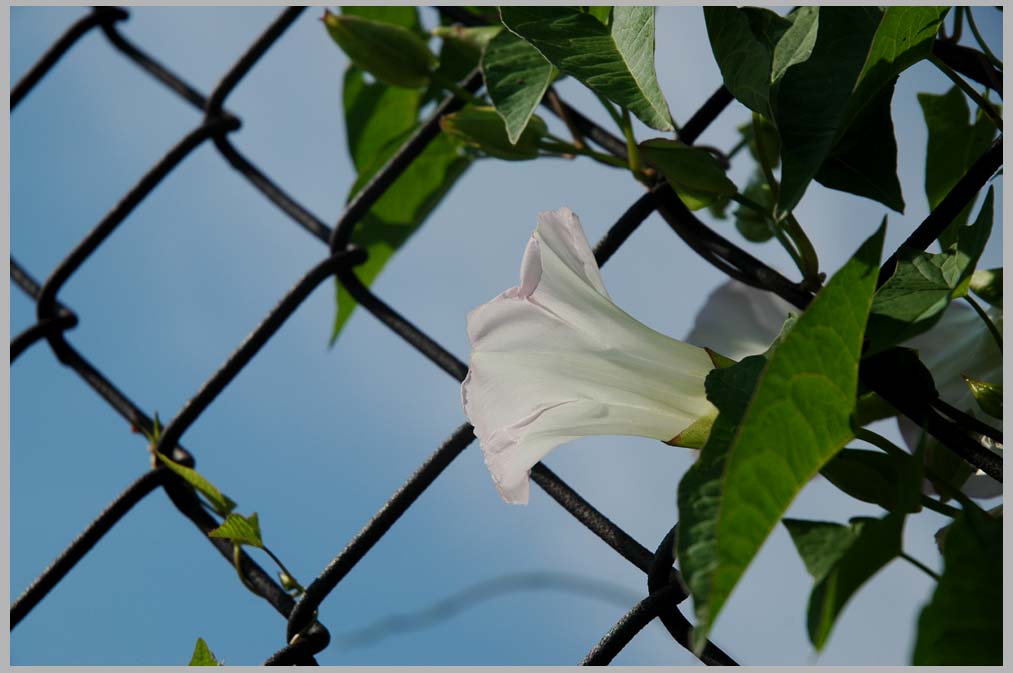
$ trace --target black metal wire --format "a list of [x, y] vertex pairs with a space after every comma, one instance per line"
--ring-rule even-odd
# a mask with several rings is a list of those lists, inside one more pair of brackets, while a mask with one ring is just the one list
[[[176, 442], [189, 426], [198, 418], [320, 282], [332, 275], [372, 314], [458, 381], [464, 378], [468, 367], [364, 286], [350, 267], [365, 260], [362, 250], [346, 249], [355, 226], [410, 163], [439, 133], [439, 119], [464, 104], [457, 96], [450, 95], [349, 204], [333, 230], [287, 194], [230, 143], [226, 134], [240, 128], [239, 118], [223, 110], [224, 100], [305, 8], [286, 8], [225, 75], [208, 98], [122, 36], [115, 24], [129, 15], [120, 8], [97, 8], [69, 29], [10, 92], [12, 110], [83, 35], [98, 25], [112, 47], [205, 115], [203, 123], [180, 141], [56, 267], [42, 287], [11, 257], [11, 280], [37, 302], [38, 322], [11, 341], [12, 361], [32, 343], [44, 337], [59, 360], [78, 374], [132, 425], [151, 432], [152, 420], [64, 339], [64, 331], [76, 324], [76, 315], [57, 301], [59, 289], [151, 190], [195, 148], [210, 138], [225, 160], [288, 217], [331, 248], [332, 254], [298, 282], [166, 427], [157, 450], [172, 447], [173, 460], [192, 467], [194, 457]], [[432, 454], [308, 587], [298, 603], [244, 552], [239, 563], [244, 581], [288, 619], [287, 645], [268, 658], [265, 664], [316, 664], [313, 655], [328, 646], [329, 633], [314, 617], [321, 602], [474, 438], [472, 426], [464, 424]], [[589, 656], [590, 662], [607, 663], [652, 617], [658, 615], [676, 640], [688, 649], [690, 626], [676, 605], [687, 596], [678, 573], [672, 566], [672, 530], [653, 555], [584, 499], [540, 462], [531, 471], [532, 480], [585, 526], [648, 575], [649, 596], [622, 619]], [[599, 265], [604, 264], [655, 208], [691, 248], [728, 275], [774, 292], [803, 309], [813, 296], [705, 226], [684, 206], [667, 184], [659, 185], [634, 202], [594, 249]], [[177, 509], [205, 534], [219, 525], [179, 476], [159, 468], [144, 475], [95, 520], [11, 608], [13, 628], [121, 516], [156, 486], [161, 485]], [[927, 245], [976, 192], [1001, 163], [1001, 137], [909, 239], [909, 245]], [[618, 157], [626, 158], [626, 143], [561, 100], [549, 108], [588, 139]], [[1001, 82], [971, 50], [956, 51], [937, 42], [936, 54], [960, 73], [1001, 91]], [[679, 138], [691, 144], [733, 99], [725, 87], [720, 87], [684, 125]], [[439, 8], [444, 15], [472, 26], [483, 21], [462, 8]], [[701, 659], [704, 663], [735, 664], [723, 651], [709, 643]], [[207, 538], [231, 565], [233, 550], [230, 540]], [[483, 84], [477, 69], [460, 86], [474, 92]], [[944, 423], [944, 435], [952, 426], [937, 414], [927, 425]]]
[[20, 596], [11, 606], [10, 612], [11, 631], [15, 628], [21, 621], [73, 568], [120, 519], [153, 490], [162, 484], [166, 472], [165, 468], [157, 468], [146, 473], [123, 492], [94, 520], [83, 531]]
[[114, 22], [124, 20], [128, 17], [128, 13], [120, 8], [110, 7], [95, 7], [92, 12], [79, 20], [64, 33], [22, 78], [13, 88], [10, 95], [10, 107], [12, 111], [28, 93], [70, 49], [77, 41], [93, 28], [100, 25], [110, 25]]

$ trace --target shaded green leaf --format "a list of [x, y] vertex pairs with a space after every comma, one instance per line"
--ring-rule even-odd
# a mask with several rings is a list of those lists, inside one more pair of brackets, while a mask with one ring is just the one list
[[517, 143], [528, 122], [556, 74], [556, 69], [527, 41], [508, 31], [503, 31], [490, 41], [482, 56], [481, 65], [489, 97], [505, 124], [510, 143]]
[[441, 129], [449, 135], [469, 145], [478, 148], [488, 155], [506, 160], [528, 160], [536, 158], [539, 154], [539, 144], [548, 132], [545, 122], [537, 116], [533, 116], [524, 131], [516, 140], [509, 139], [501, 116], [491, 107], [468, 107], [455, 113], [443, 116], [440, 121]]
[[770, 10], [758, 8], [710, 7], [704, 7], [704, 16], [712, 51], [719, 67], [725, 85], [735, 98], [754, 111], [765, 115], [769, 113], [769, 95], [772, 61], [775, 46], [791, 23]]
[[208, 537], [228, 539], [237, 544], [246, 545], [262, 548], [263, 544], [259, 524], [258, 515], [254, 513], [248, 517], [233, 513], [228, 515], [224, 522], [217, 528], [208, 533]]
[[814, 176], [817, 181], [826, 187], [873, 199], [898, 212], [903, 212], [905, 205], [899, 180], [897, 176], [897, 147], [891, 113], [891, 103], [896, 79], [892, 80], [883, 86], [855, 118], [835, 145]]
[[500, 8], [502, 22], [510, 30], [529, 42], [551, 63], [562, 72], [571, 75], [593, 90], [629, 110], [650, 127], [663, 131], [674, 129], [668, 107], [657, 81], [654, 63], [655, 25], [654, 7], [618, 6], [613, 9], [611, 26], [605, 26], [594, 16], [583, 12], [577, 7], [541, 6], [534, 7], [504, 6]]
[[[795, 12], [797, 23], [814, 13], [817, 35], [806, 60], [791, 65], [772, 85], [771, 96], [772, 115], [782, 138], [782, 167], [779, 211], [789, 213], [795, 206], [837, 141], [849, 100], [863, 67], [882, 15], [881, 11], [875, 7], [836, 6], [832, 7], [806, 7]], [[794, 59], [796, 52], [807, 50], [808, 31], [799, 40], [799, 45], [788, 52]], [[782, 39], [783, 43], [792, 34], [789, 30]], [[782, 49], [780, 42], [775, 55]]]
[[932, 254], [903, 248], [894, 273], [877, 293], [869, 323], [869, 352], [873, 353], [894, 344], [900, 343], [931, 328], [939, 319], [952, 298], [966, 294], [971, 275], [992, 230], [994, 191], [990, 190], [974, 223], [958, 230], [958, 240], [942, 253]]
[[1002, 519], [991, 517], [974, 506], [965, 509], [946, 532], [944, 551], [944, 571], [931, 600], [923, 610], [918, 621], [918, 629], [912, 661], [913, 665], [984, 665], [997, 666], [1003, 663], [1003, 615], [1002, 594], [1003, 576]]
[[219, 666], [221, 665], [210, 650], [203, 638], [198, 638], [190, 661], [188, 666]]
[[395, 24], [378, 21], [352, 14], [335, 14], [325, 11], [324, 24], [331, 37], [355, 64], [386, 84], [410, 88], [423, 87], [429, 82], [430, 73], [436, 64], [436, 60], [424, 40], [411, 30]]
[[714, 156], [704, 149], [690, 146], [678, 141], [663, 139], [651, 139], [640, 144], [640, 149], [643, 157], [663, 173], [666, 179], [686, 205], [693, 210], [703, 208], [723, 196], [736, 193], [736, 187], [726, 175], [724, 170]]
[[222, 493], [212, 484], [195, 470], [175, 462], [161, 453], [156, 453], [157, 458], [169, 469], [181, 477], [190, 485], [206, 497], [215, 512], [222, 516], [228, 515], [236, 507], [236, 503]]
[[[973, 123], [969, 122], [970, 112], [964, 94], [955, 85], [947, 93], [940, 95], [919, 93], [918, 98], [928, 130], [927, 154], [925, 168], [925, 189], [930, 209], [934, 209], [957, 183], [970, 167], [988, 148], [996, 132], [994, 124], [979, 110]], [[956, 240], [956, 232], [968, 221], [973, 205], [973, 200], [953, 221], [939, 237], [942, 248], [950, 247]]]
[[856, 533], [852, 527], [837, 523], [784, 518], [782, 522], [789, 534], [807, 570], [815, 581], [819, 581], [828, 575], [847, 549], [855, 541]]
[[986, 270], [977, 270], [972, 274], [969, 287], [971, 291], [991, 305], [997, 308], [1002, 308], [1002, 268]]
[[963, 375], [963, 379], [967, 384], [981, 410], [995, 418], [1001, 419], [1003, 402], [1002, 393], [1002, 384], [995, 384]]
[[[355, 268], [355, 273], [365, 285], [371, 284], [397, 249], [417, 230], [450, 190], [471, 163], [452, 140], [442, 134], [435, 138], [385, 192], [357, 225], [352, 236], [352, 242], [365, 248], [369, 255], [367, 262]], [[354, 299], [340, 283], [336, 283], [338, 308], [331, 340], [332, 344], [350, 316], [356, 304]], [[374, 168], [361, 173], [350, 194], [355, 194], [384, 162], [379, 162]]]
[[[701, 649], [714, 622], [742, 574], [789, 505], [806, 483], [852, 438], [851, 415], [855, 405], [863, 333], [876, 282], [886, 222], [829, 281], [773, 351], [746, 406], [715, 403], [720, 412], [698, 462], [684, 476], [679, 486], [680, 552], [683, 573], [693, 595], [698, 624], [693, 635], [696, 651]], [[736, 366], [719, 372], [735, 372]]]
[[756, 117], [756, 124], [752, 120], [736, 128], [743, 137], [747, 139], [747, 146], [753, 159], [762, 165], [766, 165], [773, 169], [778, 167], [780, 160], [780, 139], [776, 127], [763, 115]]
[[820, 473], [835, 486], [850, 496], [867, 503], [876, 504], [891, 512], [901, 509], [908, 511], [916, 511], [920, 508], [916, 502], [914, 506], [904, 502], [906, 498], [903, 482], [904, 475], [912, 473], [911, 457], [904, 458], [879, 452], [855, 449], [843, 449], [822, 468]]
[[839, 525], [786, 519], [784, 523], [806, 565], [816, 582], [809, 600], [807, 623], [810, 640], [818, 651], [823, 648], [838, 617], [848, 602], [861, 586], [901, 553], [904, 515], [892, 514], [882, 519], [853, 519], [850, 527], [839, 526], [835, 531], [828, 527]]
[[409, 29], [420, 37], [425, 37], [425, 33], [422, 27], [416, 6], [370, 5], [351, 6], [345, 5], [340, 8], [342, 14], [357, 16], [378, 22], [391, 24]]
[[503, 32], [502, 26], [486, 26], [467, 28], [457, 25], [447, 25], [452, 19], [440, 14], [442, 25], [435, 30], [448, 29], [451, 35], [458, 34], [462, 39], [446, 38], [442, 40], [439, 53], [439, 64], [433, 74], [422, 100], [422, 105], [435, 101], [442, 101], [447, 95], [447, 87], [452, 83], [460, 83], [478, 66], [484, 46], [482, 40], [486, 42], [499, 32]]

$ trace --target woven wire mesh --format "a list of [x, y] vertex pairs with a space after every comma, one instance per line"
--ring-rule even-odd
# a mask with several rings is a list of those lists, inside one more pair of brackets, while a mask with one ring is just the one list
[[[354, 227], [383, 193], [440, 132], [439, 118], [460, 108], [464, 102], [450, 95], [350, 202], [333, 228], [320, 220], [265, 175], [229, 141], [229, 134], [240, 127], [240, 119], [225, 108], [229, 95], [305, 8], [284, 9], [222, 78], [208, 97], [133, 44], [116, 26], [129, 16], [123, 8], [96, 8], [70, 28], [11, 90], [11, 111], [84, 34], [100, 30], [111, 47], [204, 115], [199, 124], [160, 159], [40, 284], [11, 256], [11, 280], [36, 303], [37, 322], [11, 340], [11, 362], [33, 345], [45, 339], [57, 360], [75, 372], [133, 426], [151, 432], [153, 420], [66, 339], [64, 333], [78, 324], [77, 314], [58, 300], [59, 290], [128, 216], [193, 150], [211, 143], [223, 159], [283, 213], [326, 246], [324, 256], [286, 294], [166, 426], [155, 449], [185, 465], [195, 465], [194, 455], [179, 443], [184, 433], [263, 347], [315, 288], [333, 276], [365, 309], [453, 378], [463, 380], [468, 367], [359, 281], [354, 268], [366, 260], [366, 252], [350, 242]], [[316, 664], [315, 655], [329, 645], [329, 632], [316, 619], [316, 610], [331, 592], [455, 458], [475, 440], [472, 426], [462, 424], [431, 454], [295, 600], [245, 552], [238, 563], [245, 583], [288, 621], [281, 647], [265, 661], [269, 664]], [[678, 606], [688, 595], [673, 564], [672, 541], [675, 529], [653, 551], [638, 543], [543, 464], [532, 469], [532, 480], [576, 519], [647, 576], [647, 592], [586, 657], [585, 664], [607, 664], [649, 622], [657, 617], [678, 643], [689, 650], [691, 625]], [[810, 293], [703, 225], [687, 209], [664, 182], [635, 201], [594, 248], [597, 261], [603, 266], [647, 217], [658, 211], [677, 235], [699, 255], [733, 278], [772, 291], [801, 308], [812, 298]], [[193, 492], [176, 474], [159, 465], [141, 476], [110, 504], [11, 605], [12, 630], [136, 504], [161, 487], [179, 512], [205, 534], [219, 525]], [[923, 247], [933, 240], [932, 231], [950, 220], [999, 166], [1002, 146], [997, 143], [984, 155], [911, 238]], [[626, 144], [550, 92], [543, 104], [603, 150], [625, 158]], [[733, 99], [721, 86], [680, 129], [679, 140], [691, 144]], [[699, 657], [706, 664], [735, 664], [720, 648], [711, 643]], [[229, 564], [233, 562], [233, 544], [226, 539], [207, 538]], [[440, 8], [447, 17], [467, 24], [475, 19], [459, 8]], [[971, 62], [960, 71], [979, 81], [992, 75]], [[459, 84], [474, 92], [483, 84], [477, 69]]]

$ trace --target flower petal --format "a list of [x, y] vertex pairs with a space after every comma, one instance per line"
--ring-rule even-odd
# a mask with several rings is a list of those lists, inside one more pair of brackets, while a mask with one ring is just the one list
[[773, 293], [755, 288], [735, 280], [728, 280], [711, 293], [696, 316], [693, 328], [685, 339], [689, 343], [711, 349], [731, 359], [740, 360], [745, 357], [763, 353], [778, 335], [789, 313], [799, 313], [793, 306]]
[[609, 297], [577, 217], [568, 208], [540, 214], [538, 226], [525, 250], [519, 284], [468, 314], [468, 331], [472, 349], [469, 373], [462, 387], [462, 403], [480, 441], [488, 467], [505, 501], [527, 502], [529, 470], [555, 446], [581, 436], [603, 434], [639, 435], [669, 441], [701, 416], [714, 414], [704, 395], [703, 381], [713, 365], [705, 351], [654, 332], [618, 308]]

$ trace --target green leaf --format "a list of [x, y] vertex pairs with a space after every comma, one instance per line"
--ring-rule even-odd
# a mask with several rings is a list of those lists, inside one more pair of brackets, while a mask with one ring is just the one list
[[[442, 25], [435, 30], [445, 29], [460, 35], [460, 39], [447, 38], [442, 40], [439, 55], [439, 64], [422, 99], [422, 105], [435, 101], [442, 101], [447, 94], [447, 86], [451, 83], [459, 83], [478, 66], [484, 46], [483, 41], [487, 42], [496, 34], [503, 31], [502, 25], [465, 28], [459, 25], [447, 25], [449, 19], [441, 14]], [[484, 31], [482, 32], [465, 32], [463, 31]]]
[[782, 522], [789, 534], [808, 572], [818, 582], [828, 575], [847, 549], [855, 540], [856, 532], [852, 527], [836, 523], [785, 518]]
[[810, 640], [818, 651], [823, 648], [838, 617], [850, 599], [862, 585], [901, 553], [904, 515], [893, 514], [881, 519], [854, 519], [850, 528], [833, 524], [785, 519], [784, 523], [806, 565], [816, 582], [809, 600], [807, 624]]
[[[774, 236], [776, 224], [770, 217], [759, 213], [753, 209], [740, 205], [735, 212], [735, 223], [738, 230], [748, 241], [760, 243], [766, 241]], [[763, 173], [757, 168], [747, 185], [743, 195], [772, 212], [774, 201], [773, 193]]]
[[419, 90], [390, 86], [378, 81], [367, 83], [362, 69], [352, 65], [345, 72], [343, 91], [343, 101], [348, 149], [357, 173], [382, 165], [408, 137], [418, 124], [418, 112], [422, 96]]
[[[356, 267], [355, 273], [365, 285], [371, 284], [397, 249], [417, 230], [450, 190], [471, 163], [452, 140], [442, 134], [435, 138], [385, 192], [357, 225], [352, 236], [352, 242], [365, 248], [369, 255], [366, 263]], [[337, 313], [330, 343], [335, 341], [356, 306], [355, 301], [343, 286], [337, 283]], [[375, 168], [362, 173], [350, 192], [352, 196], [368, 181], [368, 177], [384, 163], [380, 161]]]
[[334, 14], [325, 10], [324, 23], [328, 33], [353, 63], [367, 71], [379, 80], [390, 85], [412, 88], [424, 87], [429, 81], [430, 74], [437, 61], [424, 40], [411, 30], [395, 24], [377, 21], [352, 14]]
[[849, 101], [842, 127], [847, 129], [854, 120], [862, 114], [863, 109], [877, 99], [882, 89], [893, 83], [901, 72], [921, 60], [930, 56], [935, 37], [949, 8], [938, 6], [888, 6], [878, 26], [855, 89]]
[[[930, 209], [934, 209], [956, 184], [969, 168], [988, 148], [996, 132], [995, 126], [980, 110], [973, 124], [969, 122], [969, 110], [964, 94], [955, 85], [946, 94], [938, 95], [919, 93], [918, 98], [928, 130], [927, 154], [925, 168], [925, 189]], [[947, 248], [956, 241], [956, 233], [969, 219], [973, 201], [958, 215], [939, 238], [942, 247]]]
[[[771, 92], [771, 109], [782, 140], [782, 168], [779, 212], [790, 212], [800, 200], [808, 185], [832, 150], [839, 135], [851, 94], [857, 83], [882, 15], [881, 11], [873, 7], [836, 6], [802, 8], [796, 12], [796, 23], [816, 13], [817, 37], [805, 61], [792, 63], [778, 79], [774, 79]], [[791, 57], [787, 61], [797, 60], [797, 54], [806, 50], [809, 32], [805, 31], [788, 53]], [[778, 66], [777, 59], [782, 45], [793, 33], [787, 31], [775, 51], [775, 71]]]
[[773, 169], [778, 167], [780, 160], [780, 138], [776, 128], [769, 119], [761, 115], [755, 124], [752, 120], [741, 125], [737, 129], [743, 137], [747, 139], [747, 146], [751, 155], [755, 161], [762, 165], [766, 165]]
[[221, 665], [210, 650], [203, 638], [198, 638], [190, 661], [188, 666], [219, 666]]
[[500, 10], [502, 21], [507, 28], [532, 44], [545, 58], [562, 72], [574, 77], [593, 90], [629, 110], [648, 126], [665, 132], [674, 128], [668, 107], [657, 81], [654, 63], [655, 25], [654, 7], [618, 6], [613, 9], [611, 26], [605, 26], [597, 18], [574, 7], [542, 6], [533, 7], [503, 6]]
[[537, 158], [539, 154], [539, 142], [549, 133], [546, 124], [539, 116], [533, 116], [524, 131], [516, 140], [509, 139], [501, 116], [491, 107], [470, 107], [442, 117], [440, 121], [441, 128], [446, 134], [481, 150], [487, 155], [506, 160], [528, 160]]
[[964, 380], [970, 389], [981, 410], [993, 417], [998, 419], [1002, 419], [1002, 408], [1003, 404], [1002, 389], [1002, 384], [995, 384], [963, 375]]
[[931, 328], [940, 318], [951, 299], [966, 294], [971, 275], [987, 241], [992, 228], [994, 192], [991, 188], [973, 225], [959, 228], [958, 240], [942, 253], [934, 254], [902, 249], [895, 272], [877, 293], [869, 323], [869, 354], [874, 353], [891, 345], [900, 343]]
[[504, 31], [501, 25], [465, 27], [458, 24], [437, 26], [432, 30], [433, 35], [445, 40], [453, 41], [471, 50], [476, 56], [480, 55], [492, 39]]
[[971, 275], [969, 288], [977, 295], [991, 305], [997, 308], [1002, 308], [1002, 267], [989, 270], [977, 270]]
[[612, 8], [611, 6], [588, 6], [580, 8], [584, 11], [599, 20], [604, 25], [608, 26], [611, 20]]
[[835, 486], [847, 494], [861, 501], [878, 505], [891, 512], [900, 510], [909, 511], [916, 511], [921, 508], [916, 502], [913, 507], [904, 502], [906, 495], [902, 481], [905, 475], [913, 472], [912, 457], [903, 458], [879, 452], [855, 449], [843, 449], [822, 468], [820, 473]]
[[505, 124], [510, 143], [517, 143], [528, 122], [557, 73], [556, 69], [530, 44], [509, 31], [503, 31], [490, 41], [482, 56], [481, 66], [489, 97]]
[[873, 199], [898, 212], [903, 212], [905, 205], [899, 180], [897, 176], [897, 147], [891, 113], [891, 103], [896, 79], [886, 84], [860, 112], [834, 146], [814, 177], [820, 183], [829, 188]]
[[190, 485], [206, 497], [215, 512], [222, 516], [226, 516], [236, 507], [236, 503], [222, 493], [212, 484], [195, 470], [175, 462], [161, 453], [156, 453], [157, 458], [169, 469], [181, 477]]
[[259, 548], [263, 548], [258, 516], [255, 512], [249, 518], [233, 513], [228, 515], [224, 522], [217, 528], [208, 533], [208, 537], [229, 539], [237, 544], [253, 546]]
[[[679, 555], [684, 576], [691, 590], [697, 617], [693, 646], [700, 651], [715, 620], [744, 571], [800, 489], [853, 437], [851, 418], [857, 393], [858, 367], [865, 325], [876, 283], [886, 221], [824, 287], [772, 353], [750, 397], [743, 403], [741, 396], [750, 386], [738, 385], [739, 395], [731, 404], [715, 395], [712, 401], [720, 412], [698, 462], [683, 476], [678, 493], [680, 524]], [[706, 384], [718, 373], [736, 372], [748, 359], [738, 366], [709, 374]], [[712, 386], [707, 384], [708, 400], [712, 398]]]
[[921, 613], [912, 661], [914, 665], [955, 665], [966, 666], [981, 665], [998, 666], [1003, 663], [1003, 578], [1002, 519], [989, 516], [975, 506], [964, 510], [947, 531], [944, 549], [944, 571], [931, 600]]
[[678, 194], [683, 202], [692, 210], [703, 208], [723, 196], [736, 193], [737, 189], [717, 160], [711, 153], [703, 149], [686, 145], [678, 141], [663, 139], [651, 139], [640, 144], [640, 149], [644, 158], [662, 172], [669, 183]]
[[409, 29], [420, 37], [426, 37], [419, 18], [417, 8], [412, 6], [377, 5], [361, 6], [345, 6], [340, 7], [342, 15], [352, 15], [383, 23], [391, 24]]
[[754, 111], [764, 115], [769, 114], [769, 94], [772, 60], [775, 46], [791, 23], [768, 9], [753, 8], [716, 7], [704, 7], [704, 16], [712, 51], [719, 67], [725, 85], [735, 98]]
[[808, 6], [799, 8], [788, 14], [789, 23], [773, 50], [769, 82], [774, 85], [781, 80], [789, 68], [807, 61], [811, 56], [819, 34], [820, 22], [820, 13], [818, 7]]

